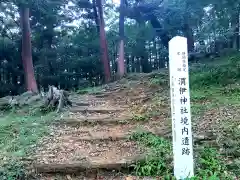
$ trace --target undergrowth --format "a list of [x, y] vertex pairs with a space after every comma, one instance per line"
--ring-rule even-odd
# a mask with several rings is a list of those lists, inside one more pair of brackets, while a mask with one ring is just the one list
[[101, 86], [98, 86], [94, 87], [90, 87], [82, 89], [77, 90], [77, 94], [95, 94], [96, 95], [102, 92], [103, 88]]
[[0, 176], [1, 180], [23, 180], [27, 179], [26, 171], [25, 168], [24, 164], [20, 161], [11, 160], [6, 164], [2, 165], [2, 167], [0, 169]]
[[147, 156], [145, 161], [141, 161], [136, 164], [134, 168], [135, 174], [138, 176], [165, 176], [169, 175], [172, 171], [171, 163], [172, 161], [172, 153], [171, 146], [170, 142], [169, 142], [150, 133], [142, 132], [137, 132], [139, 133], [134, 133], [130, 138], [138, 142], [142, 145], [151, 148], [151, 152], [152, 153]]
[[0, 117], [0, 175], [0, 179], [3, 180], [8, 179], [6, 180], [24, 179], [25, 174], [24, 163], [20, 160], [25, 157], [26, 157], [31, 153], [30, 149], [34, 148], [40, 138], [48, 134], [49, 132], [48, 126], [50, 122], [53, 118], [55, 114], [54, 113], [50, 113], [42, 117], [42, 113], [29, 111], [27, 114], [24, 112], [17, 112], [13, 110], [7, 113]]
[[134, 115], [132, 119], [134, 121], [144, 121], [148, 120], [149, 116], [145, 114], [141, 115], [140, 114], [138, 115]]
[[[240, 105], [240, 54], [219, 58], [213, 62], [190, 68], [190, 84], [191, 106], [191, 111], [193, 124], [211, 123], [211, 119], [208, 119], [201, 121], [201, 117], [210, 110], [218, 111], [222, 108], [230, 109], [234, 108], [238, 109]], [[196, 176], [192, 179], [234, 179], [230, 172], [232, 172], [238, 176], [240, 175], [239, 167], [240, 169], [240, 140], [239, 142], [240, 135], [239, 130], [240, 128], [238, 111], [234, 115], [234, 119], [226, 119], [226, 117], [220, 117], [219, 123], [217, 129], [214, 130], [218, 132], [217, 145], [220, 147], [216, 149], [205, 147], [201, 150], [195, 150], [195, 172]], [[172, 179], [173, 168], [171, 163], [169, 163], [169, 157], [165, 155], [158, 155], [157, 152], [149, 155], [147, 159], [143, 162], [139, 162], [135, 167], [135, 172], [137, 175], [148, 176], [161, 176], [167, 179]], [[150, 134], [144, 133], [137, 133], [131, 137], [141, 144], [148, 147], [154, 152], [159, 149], [158, 147], [164, 148], [167, 154], [171, 154], [172, 152], [167, 141]], [[163, 80], [159, 80], [153, 77], [149, 82], [150, 85], [162, 85]], [[164, 107], [159, 99], [154, 100], [159, 104], [159, 108]], [[169, 107], [170, 99], [164, 101]], [[162, 94], [157, 94], [157, 96], [162, 98]], [[209, 116], [204, 116], [204, 118], [212, 118]], [[196, 119], [201, 122], [195, 122]], [[162, 169], [166, 166], [166, 170]]]
[[198, 115], [199, 115], [209, 109], [222, 106], [229, 105], [240, 106], [240, 90], [239, 86], [240, 78], [240, 53], [232, 56], [223, 57], [209, 64], [206, 64], [194, 69], [190, 73], [190, 88], [192, 113]]
[[240, 136], [240, 119], [235, 118], [233, 121], [226, 121], [221, 127], [222, 132], [220, 136], [218, 137], [217, 141], [220, 147], [221, 147], [222, 153], [224, 156], [228, 157], [228, 161], [227, 165], [228, 169], [238, 175], [240, 175], [240, 140], [239, 142]]
[[[0, 117], [0, 179], [5, 180], [26, 179], [25, 168], [25, 164], [20, 159], [29, 155], [31, 149], [35, 147], [39, 139], [49, 133], [48, 126], [55, 113], [48, 113], [52, 110], [42, 108], [39, 110], [33, 109], [24, 113], [16, 113], [14, 109]], [[191, 111], [194, 116], [199, 116], [210, 109], [217, 107], [228, 105], [233, 105], [238, 107], [240, 104], [240, 90], [239, 86], [240, 74], [239, 54], [225, 60], [224, 58], [220, 59], [223, 63], [215, 63], [203, 65], [192, 69], [190, 73], [191, 102]], [[234, 179], [228, 172], [230, 171], [240, 175], [240, 148], [239, 133], [240, 125], [236, 118], [236, 122], [228, 121], [223, 125], [219, 125], [222, 131], [218, 139], [218, 144], [222, 150], [205, 147], [202, 150], [194, 151], [195, 161], [195, 173], [196, 177], [192, 178], [198, 180], [207, 179]], [[145, 160], [137, 163], [134, 167], [134, 174], [138, 176], [159, 176], [165, 179], [173, 179], [173, 159], [171, 142], [165, 139], [156, 136], [150, 133], [142, 132], [137, 132], [130, 137], [132, 139], [151, 150]], [[148, 84], [150, 87], [157, 88], [160, 86], [167, 87], [168, 77], [167, 73], [161, 74], [156, 73], [151, 75]], [[102, 87], [94, 87], [76, 91], [79, 94], [98, 94], [102, 92]], [[155, 99], [156, 103], [156, 107], [169, 107], [168, 98], [163, 98], [167, 95], [162, 95]], [[136, 121], [145, 121], [149, 119], [149, 114], [154, 115], [152, 111], [146, 115], [137, 115], [132, 118]], [[226, 158], [232, 163], [227, 163], [222, 160]], [[139, 80], [138, 75], [135, 79]]]
[[[148, 155], [144, 161], [139, 161], [134, 167], [134, 174], [138, 176], [146, 176], [157, 177], [155, 176], [161, 177], [165, 179], [174, 179], [172, 172], [173, 172], [173, 162], [172, 147], [169, 141], [157, 136], [147, 132], [137, 132], [131, 135], [130, 139], [137, 141], [141, 145], [151, 149], [151, 151]], [[216, 180], [219, 179], [233, 179], [233, 176], [227, 173], [227, 169], [225, 164], [220, 154], [215, 149], [206, 147], [199, 151], [195, 153], [196, 165], [196, 176], [190, 179], [196, 180], [200, 180], [205, 179], [205, 180], [212, 179]]]
[[[211, 65], [207, 64], [201, 66], [190, 71], [190, 85], [192, 89], [205, 89], [211, 87], [223, 87], [230, 84], [234, 84], [239, 82], [240, 78], [240, 54], [238, 54], [231, 57], [224, 57], [216, 62], [215, 60], [215, 64]], [[225, 64], [222, 64], [221, 61], [225, 61]]]

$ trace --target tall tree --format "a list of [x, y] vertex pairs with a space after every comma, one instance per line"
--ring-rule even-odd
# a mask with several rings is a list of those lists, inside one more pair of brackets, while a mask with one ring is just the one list
[[124, 14], [125, 0], [120, 0], [120, 8], [119, 25], [119, 49], [118, 66], [118, 74], [119, 78], [123, 77], [125, 72], [124, 57], [124, 53], [125, 55], [124, 50]]
[[20, 13], [20, 17], [22, 34], [22, 58], [25, 75], [25, 80], [27, 91], [38, 92], [37, 84], [36, 81], [35, 77], [34, 72], [32, 57], [32, 52], [31, 47], [32, 49], [31, 42], [31, 37], [29, 17], [29, 6], [28, 8], [27, 6], [23, 4], [19, 6]]
[[97, 11], [96, 0], [93, 0], [92, 4], [94, 5], [92, 5], [93, 9], [95, 23], [97, 27], [97, 32], [100, 33], [99, 20], [99, 16]]
[[103, 9], [102, 0], [97, 0], [97, 3], [99, 15], [100, 37], [100, 41], [101, 51], [102, 61], [104, 68], [105, 82], [109, 82], [111, 79], [110, 65], [109, 61], [108, 50], [106, 36], [105, 30], [105, 26], [103, 14]]
[[194, 37], [192, 28], [190, 27], [188, 23], [185, 23], [183, 26], [183, 30], [184, 34], [187, 39], [187, 44], [188, 50], [189, 52], [193, 52], [194, 50]]

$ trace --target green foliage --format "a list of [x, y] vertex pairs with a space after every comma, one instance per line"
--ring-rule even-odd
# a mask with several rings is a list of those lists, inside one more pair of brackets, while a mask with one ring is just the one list
[[[172, 179], [174, 178], [172, 174], [173, 170], [172, 163], [173, 159], [172, 158], [172, 149], [171, 144], [169, 141], [157, 136], [150, 133], [144, 132], [135, 132], [130, 138], [136, 141], [140, 144], [148, 148], [150, 148], [151, 152], [144, 161], [138, 162], [134, 167], [134, 173], [138, 176], [150, 176], [154, 177], [157, 176], [164, 177], [164, 179]], [[215, 180], [219, 179], [233, 179], [232, 175], [227, 173], [226, 165], [222, 158], [218, 152], [218, 151], [212, 148], [205, 148], [197, 152], [196, 165], [196, 176], [190, 179], [197, 180], [204, 179], [206, 180], [211, 179]]]
[[151, 148], [151, 154], [150, 154], [146, 157], [145, 161], [141, 161], [136, 164], [134, 168], [136, 175], [141, 176], [165, 176], [169, 175], [172, 171], [171, 163], [172, 159], [172, 153], [171, 146], [170, 142], [169, 142], [150, 133], [144, 132], [137, 132], [133, 134], [130, 138], [140, 143], [140, 144], [149, 148]]
[[27, 177], [27, 175], [25, 173], [25, 168], [23, 164], [22, 163], [11, 160], [9, 160], [11, 161], [1, 167], [0, 172], [0, 179], [3, 180], [11, 180], [22, 179], [26, 179]]
[[[238, 83], [240, 78], [239, 70], [239, 55], [226, 56], [211, 63], [208, 63], [202, 66], [195, 68], [193, 67], [192, 71], [190, 75], [191, 99], [192, 103], [191, 107], [193, 115], [198, 115], [205, 112], [207, 110], [219, 106], [228, 104], [230, 105], [239, 106], [240, 95], [239, 94], [239, 87]], [[218, 62], [218, 64], [215, 63]]]
[[134, 115], [132, 119], [132, 120], [137, 121], [144, 121], [148, 120], [149, 116], [145, 114], [141, 115], [140, 114], [138, 115]]
[[239, 81], [240, 77], [239, 54], [235, 56], [229, 57], [225, 57], [214, 62], [218, 64], [214, 64], [216, 65], [207, 64], [199, 68], [193, 69], [193, 70], [190, 74], [190, 84], [193, 89], [204, 88], [209, 88], [209, 86], [225, 86], [229, 84], [233, 84]]
[[213, 95], [206, 90], [195, 90], [193, 91], [192, 91], [191, 95], [191, 99], [193, 102], [197, 101], [195, 102], [203, 101], [207, 101], [210, 97], [211, 99], [211, 95]]
[[0, 111], [5, 112], [10, 111], [12, 109], [11, 105], [7, 104], [5, 105], [0, 107]]
[[207, 180], [208, 179], [227, 179], [231, 180], [234, 177], [227, 173], [226, 163], [223, 160], [221, 156], [216, 149], [210, 148], [204, 148], [204, 149], [199, 152], [198, 151], [199, 156], [197, 159], [197, 169], [196, 167], [197, 176]]
[[47, 120], [53, 115], [49, 115], [45, 117], [37, 116], [28, 116], [30, 115], [22, 116], [18, 115], [14, 113], [9, 113], [11, 114], [5, 115], [6, 116], [0, 118], [1, 121], [0, 130], [1, 137], [0, 142], [0, 149], [5, 150], [0, 152], [2, 153], [0, 154], [5, 153], [20, 154], [25, 153], [29, 145], [30, 145], [36, 142], [38, 138], [45, 134], [47, 131], [46, 132]]
[[[43, 114], [44, 115], [45, 115], [52, 112], [56, 110], [56, 106], [53, 106], [47, 107], [44, 105], [39, 108], [39, 112]], [[33, 113], [38, 113], [36, 111]]]
[[103, 92], [103, 88], [100, 86], [96, 86], [98, 87], [90, 87], [82, 89], [77, 90], [77, 94], [95, 94], [95, 95], [99, 94]]
[[239, 130], [240, 126], [239, 119], [237, 118], [232, 119], [234, 120], [228, 120], [228, 119], [221, 125], [221, 129], [222, 131], [217, 140], [218, 144], [222, 149], [222, 154], [230, 158], [231, 163], [227, 163], [227, 167], [233, 172], [237, 174], [239, 174], [240, 172], [238, 167], [240, 166], [239, 160], [240, 158], [240, 144], [239, 140], [240, 136], [240, 132]]
[[[46, 88], [50, 85], [59, 85], [64, 89], [76, 89], [83, 86], [82, 81], [87, 81], [89, 86], [102, 84], [103, 74], [102, 64], [100, 60], [101, 51], [99, 47], [99, 36], [96, 24], [97, 17], [94, 16], [91, 2], [86, 1], [72, 2], [75, 5], [69, 5], [67, 0], [44, 0], [32, 1], [3, 0], [0, 4], [0, 11], [3, 13], [0, 16], [0, 56], [1, 72], [0, 83], [1, 87], [0, 92], [1, 96], [9, 94], [18, 94], [24, 92], [24, 78], [23, 67], [21, 59], [21, 33], [19, 33], [20, 22], [17, 5], [26, 4], [31, 8], [31, 21], [32, 47], [34, 66], [38, 84]], [[152, 70], [162, 68], [166, 60], [168, 51], [163, 42], [176, 35], [183, 35], [194, 39], [197, 45], [202, 41], [212, 41], [203, 47], [211, 51], [222, 51], [218, 53], [227, 55], [234, 52], [239, 48], [234, 47], [234, 41], [237, 40], [234, 28], [234, 24], [238, 24], [236, 20], [239, 1], [227, 1], [205, 0], [197, 2], [193, 0], [175, 0], [163, 1], [153, 0], [151, 1], [142, 1], [138, 3], [134, 1], [129, 2], [124, 10], [124, 14], [128, 19], [125, 23], [125, 47], [127, 70], [129, 72], [148, 72]], [[111, 68], [114, 74], [117, 70], [116, 61], [118, 54], [118, 24], [116, 20], [118, 18], [117, 7], [111, 3], [107, 3], [104, 8], [106, 20], [105, 21], [108, 30], [106, 33], [108, 44]], [[204, 74], [199, 74], [201, 85], [207, 86], [213, 82], [226, 83], [233, 82], [233, 79], [225, 81], [229, 75], [228, 69], [219, 71], [217, 68], [209, 69], [202, 73]], [[150, 85], [167, 84], [159, 78], [151, 80]], [[82, 19], [81, 24], [77, 23], [80, 17]], [[194, 32], [194, 37], [190, 37], [192, 32]], [[204, 10], [208, 7], [208, 13]], [[229, 27], [230, 21], [233, 27]], [[151, 63], [147, 57], [151, 57]], [[239, 75], [236, 70], [235, 75]], [[219, 46], [220, 48], [213, 49]]]
[[[0, 179], [12, 180], [19, 179], [25, 179], [24, 166], [19, 160], [23, 157], [25, 157], [31, 152], [29, 148], [36, 145], [39, 139], [45, 135], [47, 135], [49, 131], [48, 127], [50, 122], [54, 118], [54, 113], [46, 115], [46, 116], [26, 114], [27, 115], [21, 115], [15, 112], [10, 113], [6, 114], [2, 117], [0, 117], [1, 124], [0, 125], [0, 155], [1, 159], [0, 164], [1, 167], [0, 172]], [[24, 109], [20, 112], [24, 113]]]
[[163, 78], [159, 77], [160, 78], [151, 78], [149, 82], [150, 87], [161, 86], [163, 86], [167, 84], [168, 82], [169, 81], [165, 79], [167, 78]]

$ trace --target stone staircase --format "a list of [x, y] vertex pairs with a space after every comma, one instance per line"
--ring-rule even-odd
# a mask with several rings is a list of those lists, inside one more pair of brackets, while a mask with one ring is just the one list
[[[41, 142], [41, 146], [37, 150], [34, 165], [35, 170], [39, 173], [61, 173], [70, 174], [74, 173], [85, 172], [87, 177], [91, 173], [96, 173], [101, 170], [105, 170], [109, 171], [116, 170], [120, 170], [123, 168], [128, 168], [138, 160], [144, 157], [143, 155], [145, 151], [137, 146], [135, 142], [128, 140], [129, 135], [133, 129], [133, 125], [127, 123], [131, 121], [132, 115], [126, 108], [118, 107], [112, 107], [107, 104], [107, 102], [104, 102], [97, 97], [95, 97], [96, 99], [81, 101], [76, 101], [68, 114], [63, 116], [54, 123], [52, 136], [45, 139]], [[95, 104], [91, 102], [94, 100]]]
[[[142, 129], [157, 133], [162, 131], [156, 127], [161, 126], [159, 121], [150, 121], [147, 123], [133, 121], [134, 113], [123, 95], [118, 93], [122, 91], [117, 88], [113, 90], [108, 90], [108, 92], [95, 95], [84, 95], [72, 97], [73, 107], [53, 123], [51, 136], [43, 139], [40, 143], [35, 155], [33, 165], [35, 170], [41, 178], [39, 178], [44, 180], [45, 174], [52, 173], [56, 174], [60, 173], [69, 178], [70, 180], [71, 174], [82, 174], [84, 178], [91, 176], [96, 177], [101, 172], [115, 173], [121, 171], [129, 170], [138, 161], [144, 159], [149, 151], [145, 148], [141, 147], [135, 142], [130, 140], [129, 136], [139, 128], [140, 125]], [[140, 99], [146, 99], [146, 95], [137, 94], [139, 95], [131, 95], [133, 103]], [[129, 93], [127, 90], [126, 92], [129, 97]]]

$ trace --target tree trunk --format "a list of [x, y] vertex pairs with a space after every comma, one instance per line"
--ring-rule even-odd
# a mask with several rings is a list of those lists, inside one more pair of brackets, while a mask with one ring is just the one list
[[134, 72], [140, 73], [141, 71], [141, 63], [139, 57], [136, 57], [135, 65], [135, 69]]
[[238, 10], [237, 19], [238, 17], [237, 22], [237, 47], [239, 51], [240, 49], [240, 11], [238, 6]]
[[235, 46], [236, 50], [239, 50], [239, 21], [240, 23], [239, 18], [239, 12], [237, 12], [236, 17], [236, 25], [234, 35], [235, 33], [235, 38], [234, 38], [236, 42], [235, 43], [236, 45]]
[[110, 67], [108, 53], [108, 49], [107, 44], [105, 31], [104, 27], [105, 27], [104, 21], [103, 14], [102, 0], [97, 0], [97, 4], [99, 12], [99, 16], [100, 32], [100, 42], [101, 50], [102, 60], [104, 67], [105, 83], [109, 82], [111, 79]]
[[97, 32], [100, 33], [99, 19], [99, 18], [96, 5], [96, 0], [93, 0], [93, 9], [95, 22], [96, 24]]
[[125, 72], [124, 61], [124, 3], [125, 5], [124, 0], [121, 0], [120, 5], [120, 9], [119, 26], [119, 40], [120, 38], [119, 46], [119, 50], [118, 67], [118, 74], [119, 78], [122, 78], [123, 77]]
[[193, 52], [194, 50], [194, 37], [192, 29], [190, 28], [188, 24], [185, 24], [184, 27], [184, 32], [185, 36], [187, 39], [188, 48], [188, 52]]
[[145, 27], [145, 23], [146, 22], [142, 21], [137, 22], [139, 23], [139, 28], [141, 29], [138, 36], [140, 36], [137, 39], [138, 55], [139, 58], [140, 56], [140, 63], [142, 68], [142, 72], [144, 73], [148, 73], [152, 71], [151, 70], [150, 64], [148, 60], [148, 52], [147, 54], [145, 46], [146, 42], [143, 37], [144, 37], [144, 30], [143, 30]]
[[129, 55], [126, 59], [126, 65], [125, 68], [126, 66], [125, 70], [126, 68], [126, 73], [130, 73], [130, 59]]
[[231, 27], [233, 31], [233, 34], [231, 39], [232, 41], [231, 47], [234, 49], [238, 50], [239, 48], [239, 14], [240, 13], [236, 12], [232, 14], [231, 19]]
[[156, 31], [157, 35], [160, 37], [161, 41], [165, 48], [166, 47], [168, 50], [168, 44], [171, 39], [169, 35], [168, 31], [164, 30], [163, 26], [160, 23], [158, 19], [155, 15], [151, 15], [150, 20], [150, 22], [152, 26]]
[[34, 92], [38, 92], [38, 90], [36, 80], [34, 75], [34, 71], [32, 58], [31, 43], [30, 31], [29, 12], [29, 8], [22, 6], [21, 5], [20, 10], [21, 25], [22, 33], [22, 58], [25, 75], [25, 82], [27, 90], [30, 91]]

